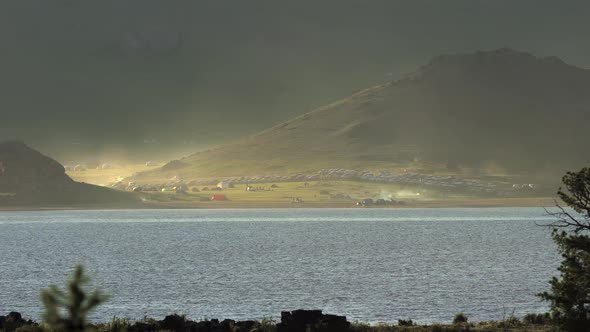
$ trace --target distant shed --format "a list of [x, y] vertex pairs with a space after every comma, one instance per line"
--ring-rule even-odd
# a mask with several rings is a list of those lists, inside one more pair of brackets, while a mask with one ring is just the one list
[[220, 195], [219, 194], [211, 196], [211, 200], [214, 201], [223, 201], [227, 200], [227, 197], [224, 195]]

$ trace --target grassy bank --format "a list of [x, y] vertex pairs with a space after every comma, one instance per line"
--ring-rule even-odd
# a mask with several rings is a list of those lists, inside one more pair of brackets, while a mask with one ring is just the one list
[[[548, 315], [542, 314], [533, 314], [527, 315], [521, 319], [514, 317], [499, 321], [469, 322], [467, 317], [461, 314], [456, 315], [451, 324], [442, 324], [419, 325], [411, 320], [399, 320], [397, 324], [369, 324], [358, 322], [348, 323], [345, 317], [321, 314], [315, 319], [290, 316], [285, 319], [283, 312], [283, 319], [279, 322], [270, 319], [241, 321], [211, 319], [199, 321], [190, 320], [185, 316], [176, 314], [167, 316], [161, 320], [146, 318], [136, 321], [114, 317], [110, 322], [90, 324], [85, 331], [110, 332], [119, 332], [123, 331], [134, 332], [148, 331], [159, 332], [171, 331], [176, 332], [194, 331], [199, 332], [312, 332], [451, 332], [467, 331], [488, 332], [510, 331], [517, 332], [544, 332], [555, 331], [550, 324]], [[0, 316], [0, 332], [40, 332], [47, 331], [58, 332], [34, 321], [22, 319], [18, 313], [12, 313], [7, 316]], [[298, 312], [309, 313], [313, 311], [293, 311], [293, 315]]]
[[[156, 208], [160, 207], [173, 208], [295, 208], [299, 207], [316, 208], [346, 208], [355, 207], [357, 202], [370, 197], [375, 201], [382, 199], [389, 201], [394, 200], [396, 204], [387, 205], [382, 207], [501, 207], [549, 207], [555, 204], [553, 198], [549, 197], [528, 196], [512, 197], [484, 197], [467, 193], [453, 193], [426, 187], [381, 183], [371, 183], [359, 181], [312, 181], [306, 182], [254, 183], [248, 184], [257, 190], [251, 191], [246, 191], [246, 184], [236, 184], [234, 188], [230, 188], [219, 191], [210, 191], [215, 185], [198, 185], [189, 186], [185, 192], [179, 194], [173, 191], [159, 192], [141, 192], [145, 204]], [[210, 197], [217, 194], [224, 195], [225, 201], [211, 201]]]
[[[512, 189], [511, 181], [520, 181], [516, 179], [508, 179], [500, 177], [474, 177], [481, 183], [499, 183], [500, 193], [491, 193], [468, 186], [453, 188], [443, 185], [434, 185], [415, 183], [393, 183], [355, 180], [353, 179], [339, 180], [332, 179], [304, 181], [252, 181], [247, 184], [256, 190], [246, 191], [246, 183], [234, 183], [228, 179], [235, 186], [219, 191], [212, 191], [221, 178], [202, 178], [197, 181], [182, 180], [172, 176], [173, 172], [167, 177], [148, 178], [144, 176], [127, 178], [133, 174], [149, 169], [144, 165], [131, 165], [110, 169], [91, 169], [84, 171], [69, 171], [68, 175], [78, 181], [101, 185], [105, 185], [126, 178], [117, 189], [130, 191], [138, 187], [145, 208], [286, 208], [297, 207], [320, 208], [339, 208], [354, 207], [355, 203], [367, 198], [393, 200], [399, 203], [387, 207], [540, 207], [553, 206], [552, 191], [540, 190], [531, 191]], [[211, 202], [210, 198], [216, 194], [224, 195], [226, 200]], [[180, 185], [186, 190], [178, 194], [175, 188]]]

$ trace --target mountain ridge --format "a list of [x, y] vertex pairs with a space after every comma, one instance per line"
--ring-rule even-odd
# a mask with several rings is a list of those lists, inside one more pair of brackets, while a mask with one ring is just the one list
[[[285, 171], [310, 170], [318, 167], [300, 167], [303, 163], [313, 164], [322, 161], [322, 165], [350, 167], [356, 164], [377, 165], [388, 164], [408, 168], [420, 160], [439, 170], [464, 168], [481, 169], [493, 167], [514, 174], [546, 172], [559, 173], [588, 162], [588, 158], [576, 152], [584, 147], [582, 142], [590, 139], [590, 127], [579, 119], [590, 112], [590, 71], [567, 64], [556, 57], [539, 58], [527, 53], [504, 48], [495, 50], [472, 53], [439, 56], [402, 79], [374, 86], [357, 92], [348, 97], [276, 125], [232, 144], [224, 145], [183, 158], [186, 168], [174, 171], [186, 177], [206, 176], [233, 175], [240, 175], [238, 169], [264, 173]], [[233, 168], [222, 165], [224, 161], [234, 164]], [[291, 169], [287, 164], [300, 164]]]

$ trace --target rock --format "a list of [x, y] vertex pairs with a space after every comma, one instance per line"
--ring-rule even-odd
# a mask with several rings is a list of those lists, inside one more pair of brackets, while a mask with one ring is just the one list
[[161, 329], [166, 330], [178, 332], [184, 332], [185, 330], [185, 326], [186, 320], [184, 317], [174, 314], [175, 315], [170, 315], [166, 316], [163, 320], [159, 322]]
[[10, 320], [14, 322], [25, 322], [22, 317], [22, 315], [18, 312], [10, 312], [7, 317], [7, 320]]
[[323, 315], [323, 316], [319, 324], [319, 331], [333, 332], [342, 331], [348, 331], [351, 325], [347, 320], [345, 316], [329, 315]]
[[255, 328], [258, 326], [257, 322], [250, 320], [246, 321], [239, 321], [235, 323], [236, 332], [250, 332]]
[[277, 332], [305, 332], [309, 331], [328, 332], [345, 332], [350, 330], [350, 325], [345, 316], [328, 315], [324, 315], [321, 310], [297, 310], [290, 312], [281, 312], [281, 323], [277, 323]]
[[211, 331], [212, 329], [212, 325], [211, 321], [200, 321], [202, 322], [197, 322], [191, 331], [200, 331], [198, 332], [205, 331]]
[[25, 325], [36, 325], [31, 321], [27, 321], [23, 319], [21, 314], [17, 312], [11, 312], [6, 316], [0, 316], [0, 331], [14, 331], [19, 328]]
[[156, 325], [157, 324], [151, 324], [143, 322], [136, 322], [128, 328], [128, 332], [156, 332], [158, 329]]
[[223, 331], [233, 331], [234, 329], [235, 321], [230, 319], [226, 319], [221, 322], [220, 323], [220, 330]]

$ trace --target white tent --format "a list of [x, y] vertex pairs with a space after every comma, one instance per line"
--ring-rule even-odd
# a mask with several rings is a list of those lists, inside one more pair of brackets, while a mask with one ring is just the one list
[[228, 189], [230, 187], [230, 183], [226, 181], [222, 181], [217, 184], [217, 188], [224, 189]]

